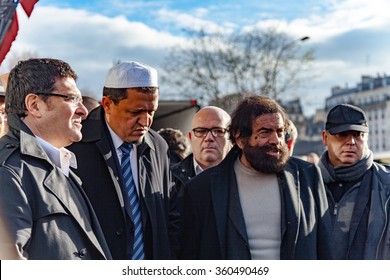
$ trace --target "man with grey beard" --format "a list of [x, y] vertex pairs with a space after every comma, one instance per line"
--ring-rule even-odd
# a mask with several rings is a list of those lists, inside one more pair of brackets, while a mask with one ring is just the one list
[[330, 247], [330, 221], [326, 196], [319, 169], [314, 165], [290, 156], [285, 137], [286, 112], [278, 103], [268, 97], [252, 96], [244, 99], [233, 112], [231, 123], [228, 131], [234, 147], [220, 164], [206, 170], [187, 183], [184, 198], [182, 224], [182, 244], [181, 259], [332, 259]]

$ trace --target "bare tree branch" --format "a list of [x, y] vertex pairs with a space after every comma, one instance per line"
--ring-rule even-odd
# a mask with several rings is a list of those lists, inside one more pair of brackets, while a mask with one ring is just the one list
[[178, 46], [173, 49], [163, 64], [162, 81], [168, 84], [179, 95], [196, 98], [222, 106], [224, 97], [232, 95], [245, 95], [249, 93], [269, 96], [276, 99], [280, 99], [295, 90], [305, 81], [301, 76], [314, 60], [314, 50], [302, 51], [301, 41], [308, 39], [308, 37], [298, 38], [292, 38], [285, 33], [279, 32], [275, 29], [255, 30], [249, 32], [226, 35], [217, 33], [209, 34], [203, 31], [189, 33], [192, 37], [190, 46]]

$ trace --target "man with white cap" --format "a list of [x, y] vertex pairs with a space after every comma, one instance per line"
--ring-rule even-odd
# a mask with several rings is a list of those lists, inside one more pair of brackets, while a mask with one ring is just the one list
[[158, 107], [159, 90], [158, 85], [157, 71], [148, 65], [131, 61], [126, 61], [116, 65], [109, 70], [103, 91], [102, 106], [92, 111], [83, 123], [83, 140], [70, 148], [79, 158], [77, 173], [83, 181], [82, 186], [90, 199], [98, 217], [111, 252], [114, 259], [168, 259], [172, 258], [170, 247], [170, 235], [175, 236], [174, 232], [168, 229], [177, 229], [177, 220], [178, 216], [173, 203], [173, 182], [169, 168], [168, 147], [165, 140], [157, 133], [150, 129], [154, 114]]
[[325, 129], [322, 133], [322, 140], [327, 149], [322, 155], [318, 164], [320, 168], [326, 189], [332, 220], [332, 249], [337, 259], [390, 259], [390, 229], [389, 225], [390, 209], [390, 167], [373, 162], [373, 154], [367, 145], [369, 128], [367, 118], [364, 111], [360, 108], [350, 104], [341, 104], [332, 108], [327, 115]]

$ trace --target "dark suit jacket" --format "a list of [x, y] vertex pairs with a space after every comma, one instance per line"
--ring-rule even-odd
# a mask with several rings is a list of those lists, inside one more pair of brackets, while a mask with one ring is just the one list
[[[234, 161], [241, 155], [241, 151], [236, 145], [218, 166], [207, 169], [189, 181], [185, 186], [185, 195], [183, 207], [182, 228], [182, 247], [181, 258], [186, 259], [251, 259], [246, 229], [238, 194], [237, 183], [234, 168]], [[318, 167], [298, 159], [291, 158], [284, 171], [277, 175], [282, 197], [282, 226], [281, 230], [282, 242], [280, 250], [280, 259], [333, 259], [330, 249], [330, 222], [325, 192], [320, 173]]]
[[181, 205], [184, 194], [184, 186], [190, 179], [196, 175], [195, 172], [194, 164], [193, 159], [193, 155], [192, 153], [189, 155], [184, 159], [180, 162], [176, 163], [171, 166], [171, 170], [174, 177], [175, 185], [176, 190], [178, 194], [178, 197], [179, 211], [181, 211], [182, 207]]
[[[74, 173], [70, 171], [70, 177], [73, 183], [53, 164], [35, 137], [23, 122], [16, 115], [10, 114], [8, 118], [10, 129], [7, 135], [0, 139], [0, 215], [7, 224], [13, 248], [17, 248], [19, 255], [29, 259], [57, 260], [66, 259], [110, 259], [111, 257], [101, 229], [99, 225], [95, 214], [85, 194], [80, 186], [81, 182]], [[0, 236], [0, 243], [4, 242], [4, 236]]]
[[181, 161], [172, 165], [171, 169], [173, 174], [175, 178], [176, 184], [181, 184], [183, 185], [193, 177], [196, 175], [195, 172], [193, 159], [193, 155], [191, 152], [191, 154]]
[[[68, 147], [76, 154], [78, 161], [78, 167], [75, 172], [83, 182], [82, 187], [87, 194], [96, 212], [112, 255], [114, 259], [130, 259], [133, 240], [133, 225], [125, 210], [121, 189], [123, 181], [117, 156], [104, 117], [104, 111], [100, 106], [90, 113], [88, 117], [83, 123], [83, 140]], [[143, 226], [144, 240], [146, 259], [171, 259], [170, 242], [177, 236], [178, 228], [178, 214], [173, 196], [173, 181], [169, 168], [168, 147], [164, 139], [151, 129], [145, 136], [144, 142], [137, 147], [138, 161], [138, 171], [140, 198]]]

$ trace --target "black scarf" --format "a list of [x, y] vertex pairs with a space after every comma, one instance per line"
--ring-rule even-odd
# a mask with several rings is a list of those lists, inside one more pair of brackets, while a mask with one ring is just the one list
[[370, 169], [373, 163], [373, 153], [370, 151], [360, 160], [354, 164], [349, 166], [345, 166], [335, 167], [330, 163], [328, 156], [328, 151], [325, 151], [321, 156], [318, 166], [320, 167], [323, 179], [325, 184], [327, 184], [339, 181], [354, 181], [358, 179], [364, 175], [366, 171]]

